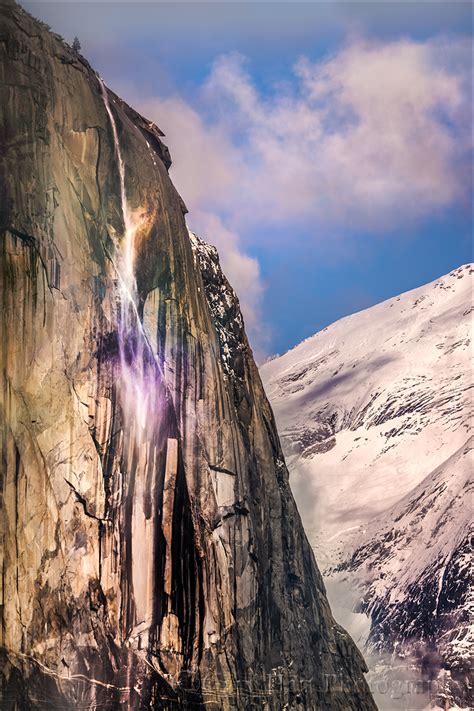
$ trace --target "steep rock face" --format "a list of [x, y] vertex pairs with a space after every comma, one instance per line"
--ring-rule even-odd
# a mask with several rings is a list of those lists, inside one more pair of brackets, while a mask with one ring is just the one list
[[[464, 264], [436, 281], [336, 322], [282, 356], [265, 364], [260, 370], [275, 413], [290, 468], [292, 486], [310, 540], [315, 549], [329, 587], [336, 591], [330, 599], [359, 643], [366, 643], [371, 662], [397, 665], [395, 682], [400, 680], [400, 665], [409, 666], [443, 707], [455, 702], [464, 707], [471, 703], [472, 687], [468, 672], [471, 665], [473, 594], [467, 551], [472, 531], [472, 310], [473, 266]], [[352, 614], [354, 608], [368, 616], [368, 629], [361, 630], [361, 615]], [[396, 702], [387, 695], [379, 706], [392, 710]], [[413, 697], [408, 697], [408, 708], [413, 706]]]
[[183, 215], [185, 209], [168, 176], [169, 155], [160, 138], [162, 132], [107, 90], [84, 59], [13, 3], [1, 1], [1, 302], [2, 538], [1, 643], [3, 708], [201, 708], [238, 708], [375, 709], [362, 674], [366, 666], [350, 638], [332, 619], [321, 579], [288, 486], [288, 477], [273, 419], [245, 335], [237, 300], [219, 268], [216, 252], [188, 234]]

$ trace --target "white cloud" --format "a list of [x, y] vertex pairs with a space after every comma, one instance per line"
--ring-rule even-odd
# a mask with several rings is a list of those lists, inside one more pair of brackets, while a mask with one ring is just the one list
[[353, 233], [358, 230], [370, 230], [378, 234], [392, 232], [466, 198], [469, 192], [472, 117], [469, 87], [470, 43], [452, 39], [448, 42], [433, 39], [422, 43], [404, 39], [380, 44], [356, 39], [324, 61], [312, 62], [303, 57], [294, 68], [293, 81], [274, 85], [274, 91], [262, 93], [251, 79], [245, 59], [238, 55], [223, 55], [215, 63], [193, 107], [178, 97], [141, 102], [141, 109], [165, 131], [174, 161], [171, 174], [190, 211], [189, 225], [219, 247], [223, 265], [241, 299], [249, 331], [256, 333], [263, 290], [256, 261], [246, 255], [239, 236], [261, 229], [262, 239], [271, 232], [271, 225], [288, 228], [289, 240], [295, 223], [311, 224], [315, 239], [324, 239], [328, 233]]
[[419, 43], [401, 39], [384, 45], [355, 41], [324, 62], [314, 63], [302, 58], [295, 68], [295, 80], [292, 91], [279, 90], [269, 97], [258, 93], [245, 69], [242, 58], [234, 56], [223, 57], [216, 62], [206, 86], [206, 100], [220, 107], [219, 124], [225, 123], [232, 137], [238, 136], [246, 167], [242, 180], [246, 209], [240, 217], [252, 221], [316, 220], [326, 225], [345, 225], [378, 231], [403, 225], [462, 198], [466, 187], [465, 176], [460, 169], [460, 159], [469, 147], [469, 124], [466, 120], [470, 105], [465, 79], [457, 66], [449, 66], [449, 60], [463, 50], [468, 68], [468, 45], [444, 45], [438, 41]]

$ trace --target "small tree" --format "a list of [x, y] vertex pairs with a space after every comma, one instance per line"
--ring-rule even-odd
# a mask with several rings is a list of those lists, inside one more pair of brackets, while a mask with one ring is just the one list
[[77, 54], [78, 54], [81, 48], [81, 45], [78, 38], [76, 36], [73, 41], [72, 46], [72, 50]]

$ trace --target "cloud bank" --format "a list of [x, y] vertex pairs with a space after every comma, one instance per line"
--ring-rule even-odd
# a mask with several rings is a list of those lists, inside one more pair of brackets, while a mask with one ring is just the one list
[[346, 229], [348, 237], [358, 230], [389, 234], [468, 198], [470, 193], [471, 107], [469, 42], [459, 39], [447, 41], [437, 38], [420, 43], [406, 39], [382, 43], [355, 39], [328, 58], [315, 62], [303, 57], [294, 65], [292, 81], [263, 88], [253, 80], [246, 59], [238, 54], [218, 57], [192, 106], [179, 97], [154, 98], [140, 104], [143, 111], [165, 131], [174, 160], [172, 175], [190, 210], [189, 225], [219, 247], [223, 264], [241, 297], [250, 332], [258, 332], [262, 291], [257, 262], [242, 251], [246, 233], [262, 230], [262, 237], [271, 233], [271, 226], [286, 227], [291, 235], [292, 225], [314, 223], [314, 237]]

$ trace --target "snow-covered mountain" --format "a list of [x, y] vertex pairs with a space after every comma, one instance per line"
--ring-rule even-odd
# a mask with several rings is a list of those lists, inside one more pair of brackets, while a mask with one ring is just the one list
[[[473, 612], [474, 600], [469, 578], [469, 537], [472, 514], [472, 349], [472, 265], [465, 265], [436, 281], [338, 321], [281, 356], [262, 365], [261, 374], [277, 420], [291, 474], [292, 487], [309, 536], [324, 572], [333, 603], [359, 643], [365, 643], [369, 653], [409, 659], [434, 692], [436, 680], [445, 679], [448, 700], [438, 691], [437, 700], [468, 705], [469, 610]], [[350, 614], [353, 609], [370, 617], [366, 630], [358, 615]]]

